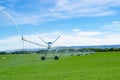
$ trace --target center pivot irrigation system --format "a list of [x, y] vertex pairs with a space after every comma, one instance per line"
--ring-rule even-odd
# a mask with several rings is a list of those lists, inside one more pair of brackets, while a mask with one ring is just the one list
[[54, 55], [54, 59], [57, 60], [60, 58], [54, 54], [52, 49], [53, 45], [60, 37], [59, 35], [53, 42], [46, 42], [40, 37], [39, 37], [45, 44], [46, 45], [41, 45], [41, 44], [30, 41], [24, 38], [22, 33], [14, 18], [9, 14], [6, 12], [2, 10], [0, 10], [0, 14], [1, 13], [11, 20], [15, 25], [15, 26], [17, 30], [21, 36], [21, 38], [23, 42], [23, 45], [25, 40], [26, 42], [34, 44], [42, 47], [46, 48], [46, 54], [45, 52], [44, 56], [41, 57], [41, 60], [45, 60], [46, 59], [46, 55], [49, 53], [52, 53]]
[[30, 43], [43, 47], [47, 48], [46, 49], [46, 53], [41, 57], [41, 61], [42, 60], [48, 59], [46, 57], [47, 54], [53, 54], [54, 57], [52, 57], [56, 60], [60, 59], [59, 58], [59, 57], [54, 54], [56, 53], [54, 53], [52, 48], [54, 44], [60, 37], [59, 35], [53, 42], [47, 42], [40, 37], [39, 37], [45, 44], [46, 45], [41, 45], [41, 44], [30, 41], [26, 39], [22, 36], [22, 40], [27, 42]]
[[[41, 60], [43, 60], [47, 59], [46, 55], [49, 54], [53, 54], [53, 57], [51, 58], [55, 58], [53, 59], [58, 60], [60, 56], [56, 56], [54, 52], [54, 50], [57, 50], [58, 46], [57, 48], [53, 47], [54, 43], [61, 37], [59, 36], [52, 42], [47, 42], [43, 39], [40, 37], [39, 37], [44, 43], [44, 45], [42, 45], [38, 43], [28, 40], [23, 37], [23, 34], [22, 34], [20, 29], [13, 17], [9, 14], [2, 10], [0, 10], [0, 12], [8, 18], [14, 23], [17, 30], [21, 36], [22, 42], [23, 40], [23, 44], [24, 46], [24, 41], [30, 43], [37, 45], [41, 47], [44, 47], [46, 50], [45, 54], [42, 56], [41, 55]], [[81, 52], [81, 54], [78, 54], [78, 56], [83, 55], [85, 53], [86, 55], [92, 53], [96, 53], [94, 51], [90, 52], [92, 51], [86, 51], [88, 52]], [[70, 55], [73, 56], [73, 53]], [[53, 50], [53, 48], [54, 48], [54, 49]]]

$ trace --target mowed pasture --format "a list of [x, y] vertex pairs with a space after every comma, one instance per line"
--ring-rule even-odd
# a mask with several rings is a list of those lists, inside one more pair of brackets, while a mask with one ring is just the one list
[[58, 60], [50, 59], [43, 61], [40, 60], [40, 55], [38, 54], [18, 54], [10, 55], [12, 54], [6, 55], [0, 55], [0, 80], [120, 80], [120, 52], [99, 52], [99, 53], [87, 55], [79, 56], [70, 56], [70, 54], [62, 57]]

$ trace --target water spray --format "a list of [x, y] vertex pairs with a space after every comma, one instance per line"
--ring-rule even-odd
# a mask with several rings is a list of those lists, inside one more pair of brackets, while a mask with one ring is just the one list
[[22, 35], [21, 31], [15, 20], [11, 15], [6, 12], [2, 10], [0, 10], [0, 12], [6, 16], [8, 18], [14, 23], [17, 30], [22, 37]]
[[[13, 22], [18, 32], [22, 39], [23, 35], [18, 25], [15, 20], [11, 15], [6, 12], [2, 10], [0, 10], [0, 12]], [[23, 41], [23, 45], [24, 47], [24, 43]]]

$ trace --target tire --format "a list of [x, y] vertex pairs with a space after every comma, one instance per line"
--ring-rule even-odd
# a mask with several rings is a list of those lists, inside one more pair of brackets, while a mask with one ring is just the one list
[[77, 55], [80, 56], [80, 54]]
[[55, 60], [59, 60], [59, 57], [57, 56], [54, 57]]
[[41, 57], [42, 62], [44, 59], [45, 61], [45, 57]]

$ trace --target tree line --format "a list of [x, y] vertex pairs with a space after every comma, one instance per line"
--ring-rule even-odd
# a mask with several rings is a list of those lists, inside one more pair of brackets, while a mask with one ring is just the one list
[[[62, 53], [71, 52], [81, 52], [88, 51], [101, 52], [115, 52], [116, 50], [116, 52], [120, 51], [120, 48], [77, 48], [79, 49], [73, 48], [67, 48], [65, 49], [61, 49], [56, 51], [56, 50], [51, 51], [54, 52]], [[47, 50], [43, 50], [33, 51], [29, 51], [22, 50], [18, 51], [10, 52], [2, 51], [1, 50], [0, 55], [7, 54], [31, 54], [32, 53], [43, 54], [47, 52]]]

